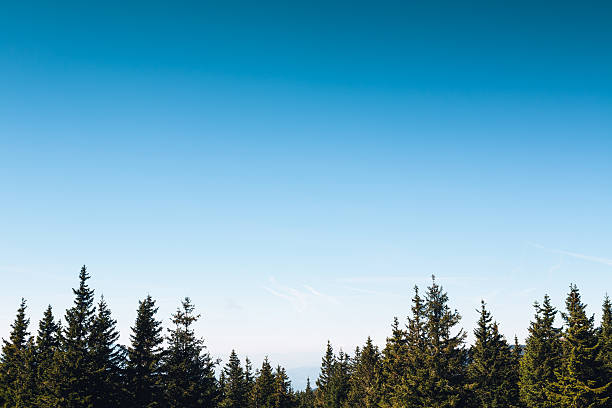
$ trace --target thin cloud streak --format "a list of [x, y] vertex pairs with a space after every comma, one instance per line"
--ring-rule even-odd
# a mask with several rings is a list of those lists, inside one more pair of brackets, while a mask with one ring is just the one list
[[568, 251], [557, 249], [553, 249], [547, 248], [542, 245], [535, 243], [528, 243], [533, 247], [551, 252], [576, 258], [581, 259], [592, 262], [603, 264], [608, 266], [612, 266], [612, 259], [594, 256]]

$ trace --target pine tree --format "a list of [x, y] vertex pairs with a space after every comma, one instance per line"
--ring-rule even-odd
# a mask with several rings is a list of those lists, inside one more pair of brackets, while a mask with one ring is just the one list
[[224, 382], [222, 390], [223, 394], [223, 398], [219, 406], [225, 408], [241, 408], [247, 406], [248, 400], [248, 395], [247, 384], [244, 371], [235, 350], [232, 350], [227, 365], [223, 368]]
[[518, 406], [518, 389], [515, 363], [516, 359], [508, 343], [499, 332], [497, 323], [493, 321], [490, 313], [486, 308], [485, 302], [482, 300], [480, 315], [477, 328], [474, 330], [475, 342], [470, 351], [470, 362], [467, 373], [473, 397], [480, 408], [502, 408]]
[[432, 277], [432, 284], [428, 289], [425, 301], [426, 331], [426, 351], [423, 372], [427, 374], [422, 380], [419, 401], [420, 406], [435, 408], [455, 407], [460, 406], [465, 396], [465, 370], [467, 354], [464, 348], [465, 334], [461, 328], [454, 334], [455, 327], [459, 324], [461, 317], [457, 311], [452, 311], [448, 305], [448, 296]]
[[600, 348], [594, 323], [594, 318], [586, 316], [586, 305], [582, 303], [579, 291], [575, 285], [571, 285], [566, 304], [567, 313], [562, 314], [566, 324], [563, 339], [563, 359], [561, 368], [556, 371], [556, 381], [552, 383], [548, 392], [549, 396], [555, 403], [557, 407], [566, 408], [586, 408], [609, 407], [611, 383], [602, 361], [597, 358]]
[[255, 379], [254, 377], [252, 364], [249, 358], [247, 356], [245, 359], [245, 371], [244, 369], [245, 384], [247, 399], [247, 405], [250, 404], [252, 392], [253, 387]]
[[333, 351], [333, 348], [330, 341], [328, 340], [325, 354], [322, 360], [320, 372], [318, 379], [316, 381], [317, 389], [316, 393], [317, 407], [323, 407], [327, 408], [333, 406], [332, 380], [334, 373], [333, 373], [336, 362], [336, 358]]
[[174, 328], [169, 330], [168, 343], [168, 348], [164, 366], [166, 399], [170, 408], [210, 407], [217, 403], [219, 393], [214, 375], [214, 368], [216, 364], [205, 350], [204, 341], [196, 337], [192, 326], [200, 316], [194, 314], [194, 307], [189, 298], [185, 298], [176, 312], [172, 317]]
[[315, 408], [315, 393], [311, 387], [310, 378], [307, 378], [307, 381], [305, 390], [298, 393], [298, 408]]
[[89, 288], [87, 282], [90, 278], [85, 265], [81, 269], [79, 276], [79, 288], [73, 290], [75, 298], [73, 307], [67, 310], [65, 315], [66, 325], [61, 336], [60, 349], [54, 356], [50, 385], [51, 395], [45, 406], [50, 407], [62, 406], [62, 408], [88, 408], [93, 407], [93, 403], [91, 391], [92, 375], [92, 368], [89, 350], [89, 336], [95, 313], [94, 300], [94, 290]]
[[402, 391], [401, 388], [406, 375], [407, 349], [407, 332], [399, 327], [399, 320], [395, 316], [392, 326], [392, 335], [387, 339], [385, 347], [383, 351], [382, 372], [383, 379], [382, 390], [382, 406], [387, 407], [392, 407], [399, 406], [401, 399], [400, 395]]
[[601, 326], [599, 332], [599, 341], [601, 345], [598, 358], [602, 361], [608, 376], [612, 379], [612, 304], [608, 295], [606, 295], [604, 301], [602, 308], [602, 317]]
[[162, 405], [163, 398], [162, 369], [161, 365], [163, 356], [163, 340], [161, 322], [154, 318], [158, 310], [151, 296], [147, 296], [144, 300], [140, 301], [134, 326], [130, 337], [131, 345], [128, 349], [127, 376], [127, 386], [130, 397], [130, 406], [136, 408], [154, 408]]
[[92, 407], [97, 408], [112, 406], [118, 407], [125, 402], [122, 373], [125, 361], [125, 350], [117, 344], [119, 333], [116, 328], [116, 322], [111, 316], [111, 312], [102, 296], [97, 308], [97, 313], [92, 322], [88, 342], [91, 366], [91, 381]]
[[50, 406], [51, 392], [50, 386], [52, 379], [52, 371], [54, 360], [54, 355], [58, 352], [60, 344], [60, 335], [61, 327], [59, 323], [55, 321], [50, 304], [45, 311], [43, 318], [39, 323], [39, 327], [36, 339], [36, 363], [37, 368], [36, 372], [37, 394], [36, 406]]
[[8, 340], [3, 340], [2, 353], [0, 357], [0, 399], [4, 401], [5, 406], [10, 407], [30, 407], [34, 405], [35, 401], [36, 371], [34, 348], [34, 342], [28, 330], [29, 320], [26, 316], [26, 301], [22, 299], [14, 322], [11, 326], [11, 332]]
[[378, 407], [381, 399], [381, 387], [382, 365], [381, 355], [377, 347], [373, 344], [372, 339], [368, 336], [365, 346], [361, 350], [357, 347], [349, 381], [348, 404], [351, 407], [362, 407], [367, 408]]
[[289, 408], [293, 407], [294, 402], [292, 389], [291, 388], [291, 383], [288, 377], [284, 368], [279, 365], [276, 370], [274, 374], [274, 382], [273, 405], [274, 408]]
[[402, 356], [402, 368], [404, 373], [399, 382], [395, 388], [395, 392], [390, 397], [390, 406], [401, 407], [419, 407], [422, 401], [423, 397], [428, 392], [421, 387], [428, 382], [423, 380], [429, 376], [425, 364], [427, 352], [426, 346], [427, 342], [425, 304], [419, 293], [419, 288], [415, 285], [414, 294], [412, 301], [411, 314], [408, 319], [404, 350]]
[[535, 309], [535, 316], [529, 327], [529, 335], [526, 341], [523, 357], [521, 358], [519, 372], [519, 390], [522, 403], [529, 408], [552, 408], [556, 406], [549, 398], [547, 392], [551, 383], [556, 380], [555, 373], [560, 367], [562, 354], [561, 347], [561, 329], [553, 326], [557, 310], [551, 305], [549, 296], [545, 295], [542, 306], [537, 301], [534, 305]]
[[251, 399], [252, 399], [252, 408], [273, 408], [274, 406], [275, 378], [270, 364], [267, 357], [265, 357], [260, 370], [258, 372], [253, 386]]

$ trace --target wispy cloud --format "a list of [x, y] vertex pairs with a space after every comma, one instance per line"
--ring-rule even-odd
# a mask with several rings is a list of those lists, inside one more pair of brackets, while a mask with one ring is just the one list
[[300, 289], [279, 284], [273, 276], [268, 279], [268, 285], [262, 286], [264, 290], [275, 296], [288, 301], [300, 312], [302, 312], [308, 308], [315, 300], [322, 300], [331, 303], [339, 304], [340, 303], [336, 297], [329, 295], [323, 293], [309, 285], [302, 285]]
[[612, 259], [584, 254], [575, 252], [562, 250], [558, 249], [553, 249], [545, 247], [543, 245], [535, 243], [528, 243], [535, 248], [536, 248], [563, 255], [569, 256], [574, 258], [581, 259], [592, 262], [603, 264], [608, 266], [612, 266]]

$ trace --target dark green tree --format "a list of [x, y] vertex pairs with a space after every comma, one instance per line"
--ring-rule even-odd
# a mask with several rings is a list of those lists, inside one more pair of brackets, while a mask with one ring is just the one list
[[36, 406], [49, 406], [52, 399], [52, 391], [51, 387], [52, 381], [54, 358], [55, 353], [59, 352], [61, 327], [59, 323], [55, 321], [50, 304], [45, 311], [43, 318], [40, 322], [36, 339], [36, 369], [37, 397]]
[[11, 330], [8, 341], [3, 339], [2, 353], [0, 357], [0, 397], [6, 407], [29, 407], [34, 406], [35, 402], [36, 379], [35, 348], [33, 339], [28, 330], [30, 320], [26, 316], [26, 301], [22, 299], [14, 322], [11, 326]]
[[176, 312], [171, 318], [175, 328], [169, 329], [169, 335], [167, 339], [168, 347], [164, 362], [166, 401], [171, 408], [211, 407], [218, 402], [219, 392], [214, 373], [216, 362], [212, 360], [204, 345], [204, 341], [196, 336], [192, 326], [200, 316], [194, 314], [194, 307], [189, 298], [185, 298]]
[[275, 378], [270, 364], [267, 357], [265, 357], [261, 367], [258, 371], [253, 385], [251, 399], [251, 406], [255, 408], [273, 408], [274, 406]]
[[315, 394], [311, 386], [310, 380], [311, 379], [307, 378], [306, 388], [302, 391], [297, 394], [298, 401], [298, 408], [315, 408]]
[[555, 403], [558, 408], [587, 408], [609, 407], [611, 402], [610, 397], [611, 380], [607, 374], [603, 363], [598, 357], [601, 346], [598, 339], [593, 317], [588, 317], [586, 313], [586, 305], [582, 303], [579, 291], [575, 285], [571, 285], [569, 294], [566, 300], [566, 308], [567, 312], [562, 314], [566, 325], [563, 335], [563, 358], [561, 368], [556, 371], [556, 381], [552, 383], [548, 392], [550, 397]]
[[402, 354], [403, 360], [401, 364], [404, 373], [396, 387], [394, 393], [390, 395], [388, 406], [399, 407], [419, 407], [428, 391], [427, 389], [423, 389], [423, 385], [428, 384], [428, 369], [425, 364], [427, 355], [426, 306], [424, 301], [419, 294], [419, 288], [415, 286], [412, 301], [411, 314], [408, 318], [404, 350]]
[[274, 382], [273, 405], [274, 408], [292, 408], [294, 405], [294, 399], [293, 392], [291, 388], [291, 383], [288, 377], [284, 368], [279, 365], [276, 370], [274, 374]]
[[373, 344], [372, 339], [368, 336], [366, 343], [362, 349], [357, 348], [353, 360], [353, 364], [349, 381], [348, 404], [351, 407], [362, 407], [367, 408], [378, 407], [381, 399], [382, 362], [382, 358], [378, 347]]
[[516, 356], [513, 355], [511, 347], [499, 332], [498, 324], [492, 320], [491, 313], [486, 309], [486, 305], [483, 300], [481, 304], [480, 316], [477, 327], [474, 331], [475, 342], [470, 351], [470, 361], [467, 372], [471, 393], [478, 407], [487, 408], [498, 408], [517, 407], [519, 403], [518, 388], [518, 368], [516, 364]]
[[599, 351], [599, 358], [603, 363], [608, 376], [612, 379], [612, 304], [608, 295], [606, 295], [604, 301], [602, 308], [602, 319], [599, 334], [599, 341], [601, 344]]
[[119, 333], [116, 328], [116, 320], [112, 319], [111, 312], [102, 296], [97, 308], [97, 313], [92, 322], [88, 342], [91, 366], [91, 381], [90, 385], [92, 397], [92, 407], [97, 408], [112, 406], [118, 407], [125, 403], [126, 399], [123, 384], [123, 371], [125, 364], [125, 349], [118, 345]]
[[465, 397], [465, 371], [467, 355], [464, 345], [465, 337], [464, 330], [456, 328], [460, 321], [461, 317], [459, 313], [448, 306], [448, 296], [432, 277], [432, 284], [428, 288], [425, 300], [425, 316], [426, 320], [425, 329], [426, 350], [424, 362], [424, 371], [427, 375], [422, 380], [419, 406], [435, 408], [457, 407], [461, 405]]
[[93, 407], [93, 399], [91, 391], [92, 377], [92, 367], [89, 349], [89, 336], [95, 313], [94, 300], [94, 290], [89, 288], [87, 282], [90, 277], [85, 265], [81, 269], [79, 276], [79, 287], [73, 290], [75, 298], [73, 307], [67, 310], [65, 315], [66, 325], [64, 329], [59, 352], [55, 352], [52, 373], [52, 382], [50, 383], [51, 397], [48, 402], [50, 407], [77, 408], [86, 408]]
[[545, 295], [542, 305], [535, 301], [535, 316], [530, 325], [523, 356], [520, 361], [519, 374], [519, 388], [521, 401], [527, 408], [552, 408], [556, 406], [554, 402], [549, 399], [547, 391], [556, 379], [555, 372], [560, 368], [562, 356], [561, 341], [561, 329], [554, 326], [555, 317], [557, 312], [555, 308], [551, 305], [549, 296]]
[[382, 371], [383, 382], [382, 385], [382, 407], [390, 407], [401, 406], [401, 400], [402, 386], [406, 375], [407, 353], [407, 332], [400, 327], [398, 318], [395, 316], [392, 326], [392, 336], [387, 338], [386, 344], [383, 350]]
[[153, 298], [149, 295], [139, 303], [135, 325], [131, 328], [132, 334], [130, 335], [131, 345], [128, 349], [128, 358], [126, 374], [127, 380], [127, 388], [130, 400], [130, 406], [136, 408], [153, 408], [162, 406], [163, 402], [162, 364], [163, 352], [163, 340], [161, 322], [155, 319], [158, 309]]
[[239, 358], [234, 350], [232, 350], [227, 365], [223, 368], [224, 382], [222, 390], [223, 394], [223, 398], [219, 406], [225, 408], [239, 408], [246, 407], [248, 403], [248, 393], [247, 384], [244, 371]]

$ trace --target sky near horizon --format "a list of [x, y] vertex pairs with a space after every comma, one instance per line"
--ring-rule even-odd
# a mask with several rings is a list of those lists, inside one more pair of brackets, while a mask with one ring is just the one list
[[214, 356], [226, 358], [232, 348], [257, 360], [266, 354], [287, 367], [318, 366], [327, 339], [349, 351], [370, 335], [382, 346], [394, 316], [407, 316], [415, 283], [425, 289], [434, 273], [463, 317], [462, 325], [471, 335], [481, 298], [486, 300], [506, 337], [524, 339], [534, 302], [548, 292], [560, 308], [571, 282], [578, 284], [592, 312], [598, 314], [603, 296], [612, 286], [612, 7], [604, 2], [479, 2], [261, 2], [110, 2], [16, 2], [2, 5], [0, 35], [0, 336], [6, 337], [21, 296], [27, 298], [34, 327], [49, 302], [60, 315], [70, 305], [80, 266], [87, 263], [93, 287], [108, 300], [126, 343], [139, 299], [150, 293], [157, 301], [165, 324], [183, 296], [190, 296], [203, 317], [197, 328]]

